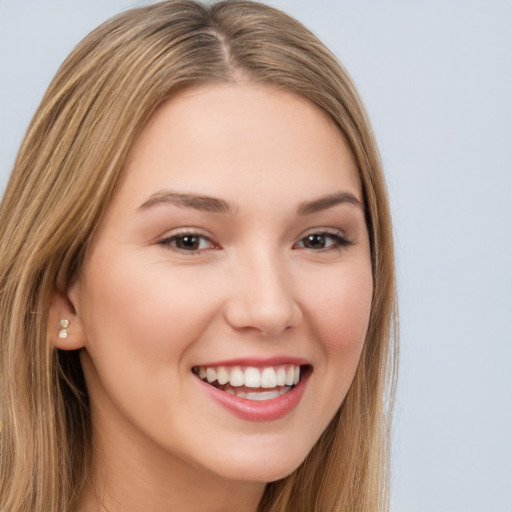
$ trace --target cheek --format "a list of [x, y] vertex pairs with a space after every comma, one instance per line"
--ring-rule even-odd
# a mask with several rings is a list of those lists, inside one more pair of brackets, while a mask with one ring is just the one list
[[[166, 266], [141, 264], [136, 261], [124, 261], [120, 256], [96, 260], [95, 266], [91, 267], [87, 275], [91, 277], [84, 282], [83, 319], [88, 341], [87, 348], [96, 366], [101, 366], [113, 363], [123, 371], [135, 371], [140, 362], [150, 363], [145, 368], [152, 372], [165, 363], [178, 363], [187, 349], [198, 337], [215, 312], [215, 296], [192, 280], [185, 272], [173, 271]], [[141, 372], [144, 365], [140, 364]]]
[[173, 270], [167, 265], [153, 262], [149, 265], [138, 260], [120, 257], [112, 252], [108, 258], [94, 260], [83, 283], [82, 304], [82, 317], [87, 338], [83, 364], [92, 404], [96, 413], [110, 423], [117, 418], [117, 425], [136, 424], [143, 431], [155, 433], [162, 429], [164, 440], [167, 431], [176, 428], [174, 411], [180, 409], [190, 371], [190, 356], [192, 348], [216, 313], [217, 301], [214, 293], [210, 293], [208, 281], [200, 278], [196, 280], [181, 269]]
[[308, 311], [320, 339], [322, 348], [329, 356], [337, 358], [341, 357], [348, 362], [347, 356], [354, 355], [358, 357], [363, 345], [368, 327], [371, 308], [373, 285], [370, 267], [360, 265], [346, 270], [324, 282], [310, 298], [308, 302]]
[[307, 425], [310, 447], [315, 443], [339, 409], [349, 390], [353, 380], [364, 344], [368, 327], [371, 308], [373, 285], [370, 265], [356, 264], [328, 270], [320, 280], [318, 272], [315, 281], [304, 282], [304, 293], [308, 288], [307, 299], [303, 301], [303, 309], [307, 317], [308, 331], [309, 337], [315, 341], [316, 353], [316, 362], [310, 382], [311, 394], [306, 397], [308, 410], [317, 412]]

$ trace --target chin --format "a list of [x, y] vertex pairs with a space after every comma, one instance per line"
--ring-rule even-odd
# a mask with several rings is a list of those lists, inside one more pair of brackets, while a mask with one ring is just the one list
[[248, 482], [268, 483], [285, 478], [296, 470], [302, 463], [306, 457], [308, 452], [299, 455], [296, 449], [288, 454], [282, 454], [279, 450], [275, 450], [270, 454], [262, 451], [256, 456], [242, 455], [238, 454], [224, 459], [222, 468], [216, 468], [215, 472], [226, 479]]
[[247, 482], [264, 483], [264, 484], [280, 480], [288, 476], [299, 467], [302, 461], [299, 461], [299, 463], [292, 466], [290, 465], [285, 466], [281, 465], [267, 464], [266, 467], [262, 467], [240, 468], [236, 470], [223, 472], [222, 476], [232, 480]]

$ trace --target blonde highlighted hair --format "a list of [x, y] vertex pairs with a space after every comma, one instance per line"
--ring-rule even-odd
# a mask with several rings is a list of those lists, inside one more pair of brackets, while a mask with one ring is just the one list
[[155, 110], [182, 88], [203, 83], [246, 81], [271, 84], [279, 88], [296, 92], [325, 111], [339, 128], [357, 163], [364, 196], [372, 256], [374, 293], [368, 334], [353, 384], [339, 411], [301, 466], [288, 477], [268, 484], [259, 507], [260, 512], [331, 512], [384, 511], [388, 509], [389, 433], [396, 369], [395, 337], [396, 307], [392, 230], [387, 195], [378, 152], [366, 113], [350, 77], [324, 45], [296, 20], [271, 7], [249, 1], [231, 0], [205, 6], [190, 0], [172, 0], [129, 11], [111, 19], [87, 36], [64, 62], [45, 95], [22, 144], [0, 210], [0, 506], [2, 512], [70, 512], [87, 478], [91, 447], [90, 417], [87, 393], [78, 353], [55, 350], [49, 336], [48, 317], [50, 295], [55, 288], [65, 288], [80, 272], [85, 252], [107, 207], [130, 148]]

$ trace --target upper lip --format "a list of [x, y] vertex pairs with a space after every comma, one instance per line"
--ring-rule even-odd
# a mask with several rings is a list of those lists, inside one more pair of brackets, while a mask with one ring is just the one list
[[311, 362], [304, 358], [293, 356], [276, 356], [268, 358], [256, 357], [244, 357], [222, 360], [211, 361], [197, 364], [193, 366], [196, 367], [200, 366], [205, 367], [236, 366], [251, 367], [257, 367], [261, 368], [266, 367], [284, 365], [288, 364], [291, 365], [311, 365]]

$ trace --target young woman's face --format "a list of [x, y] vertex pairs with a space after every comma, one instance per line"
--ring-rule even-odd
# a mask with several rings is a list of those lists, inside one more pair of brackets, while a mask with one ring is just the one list
[[129, 453], [135, 467], [157, 460], [160, 468], [169, 467], [240, 481], [267, 482], [286, 476], [301, 463], [336, 413], [349, 388], [358, 363], [368, 325], [372, 295], [371, 259], [360, 184], [355, 166], [339, 132], [319, 109], [297, 95], [261, 85], [212, 85], [185, 90], [158, 110], [130, 152], [121, 182], [87, 256], [80, 278], [69, 292], [85, 337], [82, 360], [90, 395], [95, 437], [106, 459]]

